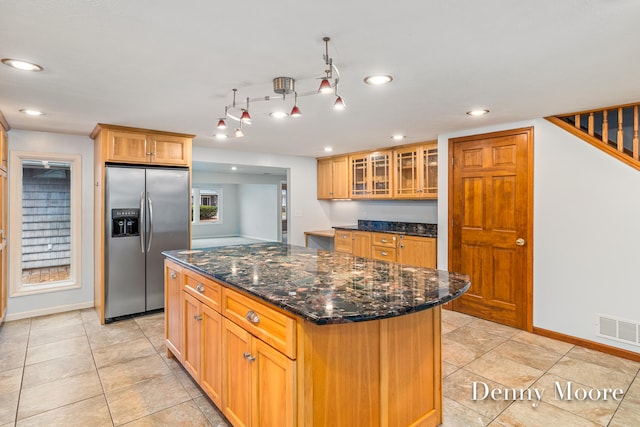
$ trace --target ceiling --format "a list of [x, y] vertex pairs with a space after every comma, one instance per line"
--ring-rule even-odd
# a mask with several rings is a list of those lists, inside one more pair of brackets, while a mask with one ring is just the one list
[[[311, 4], [292, 0], [242, 2], [242, 8], [206, 0], [183, 2], [165, 0], [2, 0], [0, 19], [0, 57], [30, 60], [45, 67], [43, 72], [31, 73], [0, 66], [0, 108], [12, 128], [88, 135], [97, 122], [195, 134], [194, 145], [219, 148], [307, 156], [325, 156], [324, 146], [331, 146], [338, 153], [430, 140], [443, 133], [638, 101], [640, 97], [639, 2], [635, 0], [501, 0], [397, 1], [384, 5], [366, 0], [328, 0]], [[331, 110], [334, 97], [322, 95], [302, 97], [297, 102], [304, 116], [277, 121], [267, 116], [272, 104], [291, 109], [293, 98], [251, 104], [252, 125], [243, 127], [245, 138], [214, 139], [215, 123], [232, 99], [232, 88], [238, 88], [238, 104], [248, 97], [273, 96], [272, 78], [285, 75], [296, 79], [298, 92], [314, 91], [325, 68], [323, 36], [330, 36], [329, 53], [340, 72], [339, 92], [348, 106], [342, 113]], [[375, 73], [390, 73], [394, 82], [378, 87], [363, 84], [364, 76]], [[46, 111], [45, 117], [31, 117], [18, 112], [22, 107]], [[469, 117], [465, 112], [479, 107], [491, 110], [489, 116]], [[397, 132], [407, 136], [400, 144], [389, 137]]]

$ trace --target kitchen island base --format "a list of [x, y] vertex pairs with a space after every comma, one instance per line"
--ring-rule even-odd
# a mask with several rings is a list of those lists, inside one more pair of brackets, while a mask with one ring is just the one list
[[440, 321], [441, 307], [434, 308], [399, 317], [346, 324], [316, 325], [309, 322], [300, 322], [298, 357], [298, 393], [299, 407], [298, 425], [303, 426], [435, 426], [441, 424], [441, 344]]

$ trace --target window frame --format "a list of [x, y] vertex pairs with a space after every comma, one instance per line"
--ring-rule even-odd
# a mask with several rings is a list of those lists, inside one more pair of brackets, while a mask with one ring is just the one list
[[[223, 224], [223, 188], [218, 185], [213, 185], [200, 184], [192, 186], [191, 193], [193, 210], [193, 217], [192, 224], [197, 225], [210, 225]], [[207, 192], [203, 195], [217, 195], [218, 219], [214, 221], [209, 220], [201, 221], [199, 213], [201, 204], [202, 191]]]
[[[9, 170], [9, 224], [14, 226], [10, 228], [10, 248], [9, 255], [10, 275], [9, 279], [10, 289], [9, 296], [12, 297], [76, 289], [82, 287], [81, 276], [82, 247], [81, 243], [82, 209], [82, 155], [17, 151], [11, 150], [9, 156], [10, 165]], [[70, 242], [70, 277], [66, 280], [52, 281], [39, 284], [22, 284], [22, 232], [23, 160], [66, 162], [70, 164], [70, 227], [71, 231]]]

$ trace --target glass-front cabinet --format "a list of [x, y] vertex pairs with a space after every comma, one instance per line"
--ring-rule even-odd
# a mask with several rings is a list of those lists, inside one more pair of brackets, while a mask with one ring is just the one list
[[437, 148], [436, 143], [422, 145], [395, 149], [393, 153], [395, 164], [395, 182], [393, 194], [393, 198], [437, 198], [438, 185], [437, 180], [438, 171]]
[[349, 186], [351, 198], [389, 198], [391, 195], [391, 163], [392, 159], [390, 151], [375, 151], [377, 152], [359, 154], [350, 156], [350, 179]]

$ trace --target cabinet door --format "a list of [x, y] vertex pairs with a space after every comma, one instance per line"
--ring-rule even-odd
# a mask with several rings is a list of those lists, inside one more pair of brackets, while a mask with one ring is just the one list
[[195, 298], [186, 292], [183, 292], [184, 312], [184, 333], [183, 365], [188, 372], [199, 384], [201, 380], [202, 326], [203, 317], [202, 312], [202, 304]]
[[185, 166], [189, 165], [191, 158], [191, 142], [189, 139], [180, 137], [164, 135], [150, 135], [149, 138], [151, 141], [151, 150], [149, 150], [150, 156], [149, 161], [154, 164], [175, 165]]
[[295, 423], [295, 398], [296, 392], [295, 385], [295, 362], [265, 343], [258, 339], [252, 337], [252, 348], [251, 355], [256, 359], [251, 363], [252, 371], [252, 402], [251, 417], [253, 426], [270, 426], [293, 427]]
[[336, 230], [334, 241], [334, 251], [337, 252], [347, 253], [351, 254], [353, 245], [352, 238], [352, 232], [350, 231]]
[[421, 153], [421, 175], [421, 192], [423, 198], [437, 198], [438, 188], [438, 152], [436, 143], [428, 146], [423, 147]]
[[337, 199], [344, 199], [349, 198], [349, 191], [348, 176], [349, 168], [348, 157], [344, 156], [345, 157], [335, 158], [332, 161], [332, 198]]
[[394, 150], [395, 172], [394, 189], [393, 196], [400, 198], [414, 198], [419, 197], [420, 181], [420, 174], [421, 170], [419, 166], [420, 154], [420, 149], [416, 147]]
[[333, 163], [332, 159], [322, 159], [317, 161], [317, 199], [332, 199]]
[[234, 427], [249, 426], [251, 419], [251, 362], [251, 340], [251, 336], [247, 331], [223, 317], [223, 341], [222, 345], [223, 351], [223, 404], [222, 411]]
[[370, 192], [369, 196], [372, 198], [389, 198], [391, 195], [391, 152], [376, 152], [371, 154], [370, 155]]
[[362, 155], [350, 156], [349, 159], [350, 168], [349, 175], [349, 189], [351, 198], [368, 198], [370, 190], [369, 161], [369, 157], [366, 153]]
[[397, 262], [403, 264], [421, 267], [432, 268], [436, 268], [436, 238], [430, 238], [410, 236], [400, 236], [400, 239], [397, 252]]
[[4, 129], [0, 128], [0, 169], [7, 171], [8, 169], [8, 144], [9, 146], [8, 133]]
[[202, 345], [203, 351], [202, 355], [201, 386], [216, 406], [222, 407], [222, 319], [220, 314], [208, 306], [204, 304], [202, 306]]
[[107, 157], [106, 161], [130, 163], [147, 163], [149, 158], [148, 154], [149, 144], [148, 138], [145, 134], [121, 131], [107, 130]]
[[356, 256], [371, 258], [371, 233], [358, 231], [353, 233], [352, 245], [352, 254]]
[[165, 332], [166, 344], [168, 351], [179, 360], [182, 361], [182, 357], [183, 339], [182, 334], [183, 326], [182, 302], [183, 296], [181, 267], [174, 263], [165, 260]]

